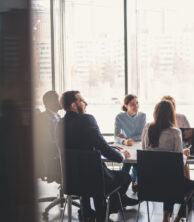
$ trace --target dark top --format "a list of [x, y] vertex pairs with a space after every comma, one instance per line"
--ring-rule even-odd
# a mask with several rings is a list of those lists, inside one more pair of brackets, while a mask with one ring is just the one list
[[[123, 160], [123, 156], [116, 150], [108, 145], [101, 133], [95, 119], [92, 115], [86, 114], [80, 114], [72, 111], [68, 111], [58, 124], [57, 129], [57, 139], [60, 147], [63, 146], [68, 149], [75, 149], [92, 151], [93, 150], [99, 150], [103, 156], [115, 162], [122, 162]], [[105, 178], [105, 182], [109, 184], [113, 179], [114, 175], [112, 175], [111, 170], [110, 170], [104, 165], [103, 164]]]
[[65, 146], [68, 149], [72, 149], [91, 150], [96, 149], [94, 150], [99, 150], [104, 157], [113, 161], [118, 162], [122, 162], [123, 158], [121, 154], [116, 150], [108, 145], [101, 133], [95, 119], [92, 115], [86, 114], [79, 114], [75, 112], [70, 111], [66, 113], [66, 115], [61, 120], [58, 125], [58, 129], [64, 126], [64, 130]]

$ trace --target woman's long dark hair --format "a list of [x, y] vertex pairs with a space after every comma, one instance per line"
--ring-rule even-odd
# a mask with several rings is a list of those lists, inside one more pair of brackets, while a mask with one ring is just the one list
[[148, 130], [149, 146], [154, 147], [158, 147], [159, 143], [159, 138], [162, 131], [170, 127], [176, 126], [176, 119], [175, 110], [171, 102], [166, 100], [163, 100], [156, 105], [154, 111], [154, 120], [151, 124]]

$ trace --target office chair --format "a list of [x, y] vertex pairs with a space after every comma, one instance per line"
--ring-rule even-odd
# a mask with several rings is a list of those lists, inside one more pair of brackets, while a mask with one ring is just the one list
[[[56, 196], [40, 198], [39, 197], [38, 202], [51, 202], [44, 210], [44, 211], [42, 214], [44, 218], [47, 217], [50, 209], [59, 204], [60, 204], [62, 208], [65, 201], [64, 195], [61, 188], [60, 181], [60, 167], [58, 166], [59, 162], [59, 161], [56, 160], [56, 161], [43, 161], [42, 166], [42, 170], [41, 172], [42, 176], [40, 176], [40, 177], [42, 181], [46, 181], [48, 183], [57, 182], [59, 185], [59, 194]], [[51, 174], [55, 171], [55, 174], [53, 175]], [[48, 165], [47, 168], [45, 165]], [[46, 164], [44, 163], [46, 162]], [[50, 172], [49, 170], [50, 168]], [[54, 170], [55, 168], [56, 170]]]
[[[61, 208], [62, 208], [65, 201], [66, 201], [61, 184], [63, 177], [61, 168], [60, 153], [59, 149], [56, 143], [52, 137], [52, 131], [50, 128], [51, 125], [54, 128], [53, 122], [49, 119], [48, 119], [46, 115], [39, 113], [37, 113], [35, 119], [35, 127], [36, 125], [35, 136], [36, 140], [35, 141], [36, 153], [35, 151], [36, 169], [36, 176], [37, 178], [41, 178], [42, 181], [46, 181], [48, 183], [56, 182], [60, 186], [58, 187], [59, 191], [58, 195], [50, 197], [39, 198], [37, 202], [51, 202], [44, 210], [42, 214], [44, 218], [47, 218], [50, 209], [59, 204], [60, 204]], [[73, 204], [78, 207], [80, 206], [78, 202], [73, 201]], [[75, 197], [73, 197], [73, 199], [78, 199]]]
[[137, 164], [138, 186], [138, 201], [139, 199], [138, 211], [136, 221], [138, 221], [140, 206], [140, 201], [146, 201], [147, 205], [148, 221], [150, 221], [149, 210], [149, 206], [148, 201], [159, 202], [163, 202], [172, 201], [173, 203], [186, 204], [186, 222], [188, 219], [188, 202], [192, 195], [192, 191], [187, 195], [184, 194], [184, 170], [183, 155], [182, 153], [168, 152], [159, 151], [137, 150]]
[[[65, 158], [63, 162], [64, 166], [64, 171], [63, 175], [65, 175], [64, 179], [63, 188], [64, 192], [68, 197], [64, 207], [64, 212], [68, 200], [70, 199], [71, 195], [92, 197], [99, 196], [106, 199], [107, 201], [106, 217], [106, 221], [108, 221], [109, 215], [110, 202], [110, 198], [112, 194], [117, 193], [120, 202], [121, 212], [122, 210], [123, 222], [125, 219], [119, 191], [120, 187], [118, 187], [109, 194], [105, 194], [104, 177], [102, 167], [101, 156], [100, 152], [96, 151], [90, 151], [70, 150], [66, 149], [64, 156]], [[71, 215], [68, 215], [68, 221], [71, 221]], [[61, 222], [63, 221], [64, 213], [63, 213]], [[82, 212], [83, 214], [82, 208], [80, 206]]]
[[[67, 201], [66, 197], [64, 197], [63, 187], [61, 183], [62, 183], [63, 179], [62, 170], [62, 166], [61, 159], [59, 158], [54, 158], [54, 157], [51, 159], [46, 158], [46, 155], [43, 156], [41, 167], [42, 165], [41, 174], [43, 176], [39, 176], [42, 180], [48, 182], [46, 183], [50, 183], [55, 182], [59, 184], [58, 191], [59, 189], [59, 191], [58, 195], [53, 197], [48, 197], [40, 198], [39, 197], [38, 202], [51, 202], [44, 210], [42, 214], [43, 216], [43, 218], [47, 218], [49, 213], [49, 210], [56, 206], [60, 204], [61, 208], [63, 208], [63, 204]], [[77, 207], [80, 208], [80, 204], [74, 200], [80, 199], [78, 197], [74, 196], [72, 196], [72, 204]], [[59, 153], [58, 147], [57, 149], [58, 153]]]

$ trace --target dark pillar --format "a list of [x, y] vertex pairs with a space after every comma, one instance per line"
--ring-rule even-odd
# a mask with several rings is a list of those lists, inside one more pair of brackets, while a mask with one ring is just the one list
[[30, 1], [26, 0], [1, 0], [0, 15], [0, 177], [0, 220], [8, 222], [32, 222], [36, 221], [35, 211], [35, 191], [33, 171], [33, 151], [32, 118], [32, 74], [31, 66], [30, 13]]

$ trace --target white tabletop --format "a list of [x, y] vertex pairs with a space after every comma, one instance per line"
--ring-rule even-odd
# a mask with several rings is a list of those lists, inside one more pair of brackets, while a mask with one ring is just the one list
[[[116, 143], [110, 145], [113, 146], [115, 146], [122, 147], [122, 148], [127, 150], [129, 151], [131, 155], [130, 158], [124, 161], [126, 163], [136, 163], [137, 161], [137, 152], [135, 152], [139, 149], [142, 149], [142, 143], [140, 142], [135, 142], [133, 146], [127, 146]], [[103, 160], [107, 162], [112, 162], [112, 161], [107, 159], [103, 157], [102, 158]]]
[[127, 146], [119, 144], [115, 144], [117, 143], [113, 144], [113, 145], [121, 147], [125, 149], [130, 152], [131, 156], [129, 159], [125, 160], [126, 163], [136, 163], [137, 161], [137, 152], [135, 151], [143, 149], [142, 148], [142, 143], [140, 142], [136, 142], [132, 145], [134, 146]]
[[[133, 146], [127, 146], [116, 143], [112, 144], [112, 146], [118, 146], [123, 148], [129, 151], [131, 155], [131, 157], [123, 162], [128, 163], [137, 163], [137, 152], [135, 151], [143, 149], [142, 148], [142, 143], [140, 142], [135, 142]], [[188, 159], [187, 162], [187, 164], [194, 164], [194, 159]]]

